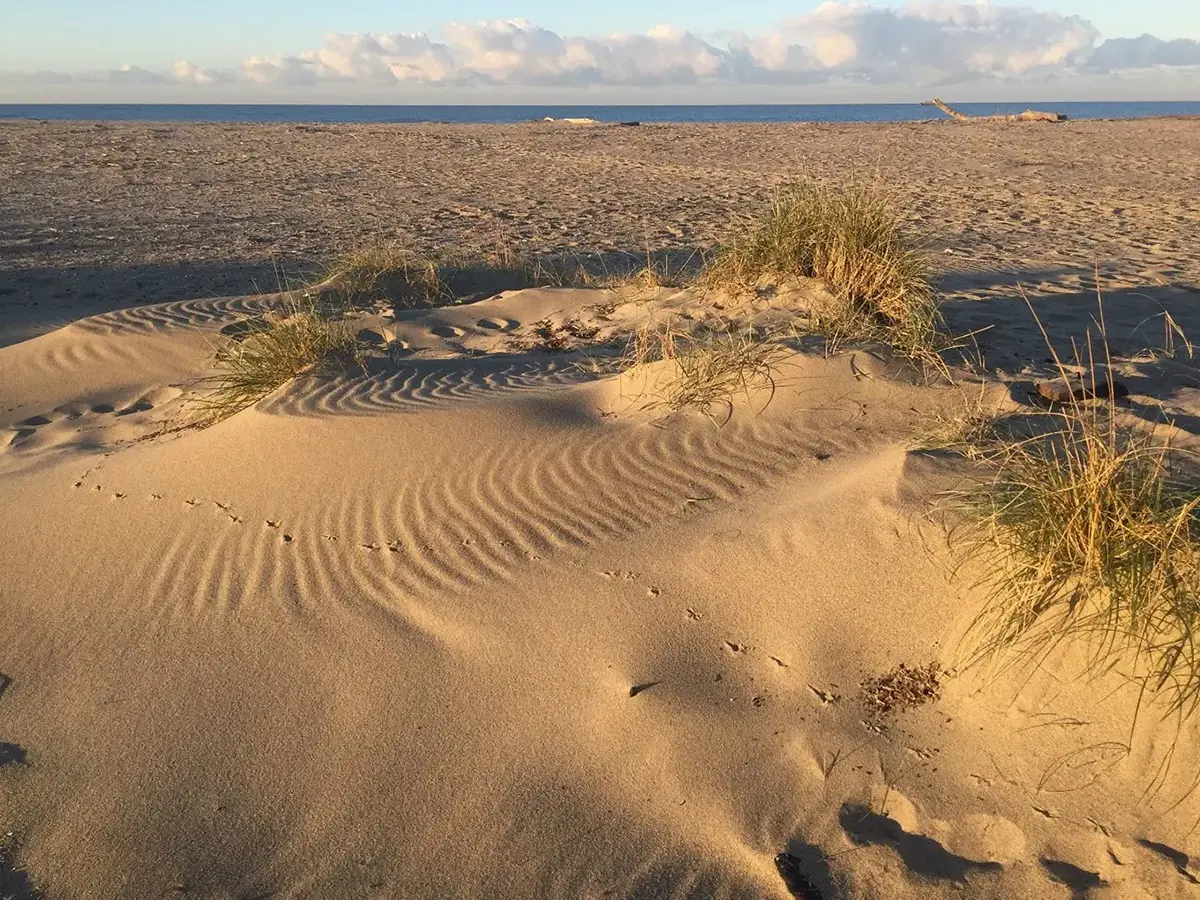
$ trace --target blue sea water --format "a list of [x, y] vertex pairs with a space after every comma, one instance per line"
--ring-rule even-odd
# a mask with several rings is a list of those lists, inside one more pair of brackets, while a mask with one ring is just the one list
[[[943, 117], [937, 110], [917, 104], [706, 105], [609, 106], [574, 105], [456, 106], [177, 104], [0, 104], [0, 118], [89, 121], [375, 124], [444, 122], [448, 123], [507, 124], [546, 118], [588, 117], [603, 121], [730, 123], [805, 122], [901, 122]], [[1200, 116], [1200, 101], [1146, 102], [955, 103], [955, 107], [971, 115], [1012, 114], [1031, 107], [1059, 111], [1074, 119], [1114, 118], [1124, 119], [1160, 116]]]

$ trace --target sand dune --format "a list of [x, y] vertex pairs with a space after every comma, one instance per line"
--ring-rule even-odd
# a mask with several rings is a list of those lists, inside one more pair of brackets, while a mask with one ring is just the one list
[[[740, 399], [728, 424], [646, 407], [646, 380], [598, 373], [579, 352], [545, 353], [538, 335], [616, 331], [659, 315], [699, 314], [704, 302], [684, 291], [631, 299], [612, 292], [535, 290], [379, 322], [401, 354], [360, 376], [302, 378], [256, 406], [208, 428], [176, 430], [221, 330], [270, 306], [271, 298], [188, 301], [107, 313], [1, 350], [0, 548], [0, 668], [12, 681], [0, 699], [0, 738], [28, 758], [0, 771], [0, 827], [20, 833], [22, 859], [50, 897], [764, 897], [927, 898], [942, 897], [1183, 898], [1195, 891], [1195, 734], [1145, 714], [1129, 735], [1136, 695], [1119, 676], [1081, 684], [1066, 658], [1022, 677], [966, 671], [946, 680], [944, 696], [880, 729], [866, 725], [859, 684], [899, 663], [954, 665], [958, 639], [978, 604], [971, 571], [954, 573], [941, 525], [929, 516], [929, 500], [963, 478], [963, 463], [910, 450], [923, 414], [962, 403], [961, 389], [923, 386], [877, 354], [798, 352], [786, 361], [773, 402]], [[803, 874], [787, 882], [775, 860], [786, 851]]]

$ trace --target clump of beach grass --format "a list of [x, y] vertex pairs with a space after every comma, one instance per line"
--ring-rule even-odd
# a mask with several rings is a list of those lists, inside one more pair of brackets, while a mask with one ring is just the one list
[[832, 345], [848, 342], [880, 342], [889, 344], [899, 353], [926, 362], [936, 362], [945, 343], [938, 299], [932, 286], [930, 262], [917, 239], [910, 234], [890, 195], [876, 183], [840, 186], [804, 181], [781, 189], [765, 217], [742, 239], [718, 254], [705, 271], [704, 281], [713, 288], [747, 292], [766, 279], [777, 282], [799, 277], [820, 279], [827, 287], [834, 301], [809, 311], [812, 330], [824, 334]]
[[219, 421], [261, 400], [298, 376], [342, 371], [354, 365], [363, 367], [363, 356], [351, 327], [344, 319], [340, 311], [311, 303], [292, 302], [286, 309], [274, 316], [264, 318], [259, 326], [244, 336], [224, 341], [214, 354], [213, 363], [218, 372], [206, 381], [210, 391], [195, 402], [206, 422]]
[[985, 460], [1016, 434], [1015, 417], [1010, 410], [986, 403], [982, 389], [980, 395], [964, 397], [962, 404], [932, 411], [924, 418], [913, 442], [914, 449], [926, 451], [941, 451], [959, 455], [970, 460]]
[[707, 264], [705, 254], [699, 250], [672, 252], [653, 253], [648, 247], [644, 257], [625, 270], [609, 277], [607, 286], [617, 290], [629, 290], [635, 293], [651, 293], [664, 289], [680, 289], [690, 285], [703, 275]]
[[[1087, 670], [1093, 674], [1121, 668], [1152, 692], [1165, 691], [1171, 709], [1191, 714], [1200, 698], [1200, 663], [1195, 644], [1200, 628], [1200, 499], [1193, 458], [1164, 439], [1150, 426], [1122, 422], [1119, 412], [1105, 401], [1073, 398], [1044, 413], [1047, 426], [1026, 437], [994, 443], [987, 455], [993, 476], [954, 498], [966, 514], [966, 558], [980, 565], [988, 592], [986, 604], [967, 635], [971, 662], [1000, 659], [1039, 661], [1070, 638], [1087, 648]], [[1090, 339], [1071, 365], [1064, 364], [1047, 338], [1060, 377], [1070, 381], [1078, 368], [1091, 373], [1092, 383], [1113, 382], [1101, 307], [1101, 351], [1092, 352]]]
[[587, 253], [567, 252], [536, 254], [520, 253], [507, 244], [485, 253], [468, 254], [453, 252], [437, 256], [421, 255], [396, 246], [369, 245], [336, 258], [322, 273], [321, 290], [341, 294], [351, 305], [366, 306], [384, 303], [400, 309], [416, 309], [449, 305], [507, 290], [530, 288], [577, 288], [643, 291], [668, 287], [681, 287], [693, 280], [701, 269], [694, 250], [686, 258], [677, 253], [647, 251], [644, 259], [631, 253]]
[[748, 398], [767, 392], [766, 406], [776, 391], [781, 362], [791, 352], [787, 346], [771, 339], [750, 325], [737, 326], [731, 323], [687, 331], [671, 321], [645, 325], [631, 336], [619, 365], [623, 371], [632, 372], [663, 361], [674, 364], [673, 374], [655, 385], [654, 392], [645, 409], [663, 408], [673, 413], [688, 408], [696, 409], [717, 421], [713, 409], [724, 409], [720, 424], [726, 424], [733, 415], [735, 398], [740, 395]]
[[326, 274], [326, 283], [337, 286], [351, 303], [368, 303], [380, 300], [386, 300], [403, 308], [416, 308], [444, 305], [454, 301], [453, 293], [443, 276], [443, 268], [437, 261], [410, 253], [400, 249], [381, 245], [374, 245], [350, 252], [335, 260]]

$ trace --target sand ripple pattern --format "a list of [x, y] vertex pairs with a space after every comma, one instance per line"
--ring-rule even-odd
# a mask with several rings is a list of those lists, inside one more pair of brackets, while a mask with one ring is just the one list
[[397, 371], [365, 379], [313, 378], [299, 380], [283, 392], [265, 401], [259, 409], [272, 414], [311, 416], [338, 414], [364, 415], [398, 411], [414, 411], [449, 402], [492, 400], [504, 395], [569, 386], [592, 380], [595, 376], [572, 361], [559, 359], [531, 360], [524, 357], [493, 360], [415, 360]]
[[270, 294], [235, 297], [196, 299], [128, 308], [85, 318], [75, 323], [75, 327], [90, 333], [109, 335], [128, 332], [147, 333], [164, 329], [202, 326], [234, 321], [241, 318], [258, 315], [279, 306], [283, 295]]
[[[49, 379], [61, 377], [63, 373], [81, 370], [103, 369], [116, 370], [136, 370], [142, 363], [141, 348], [107, 340], [97, 340], [94, 333], [80, 328], [81, 323], [72, 323], [63, 330], [71, 332], [71, 339], [20, 347], [20, 351], [16, 358], [23, 370], [20, 374], [35, 375]], [[10, 357], [0, 358], [0, 373], [8, 364]]]
[[[154, 496], [154, 500], [125, 499], [109, 508], [134, 513], [142, 502], [168, 503], [181, 528], [158, 528], [142, 548], [140, 574], [122, 585], [170, 616], [170, 609], [229, 611], [246, 603], [281, 602], [296, 614], [334, 602], [388, 612], [426, 636], [444, 633], [425, 601], [468, 592], [486, 597], [478, 588], [508, 580], [550, 562], [555, 553], [637, 533], [672, 518], [690, 517], [766, 484], [811, 453], [786, 426], [758, 424], [718, 429], [704, 422], [677, 429], [608, 424], [560, 441], [508, 440], [470, 457], [431, 461], [425, 476], [350, 491], [301, 521], [264, 521], [230, 503]], [[104, 503], [111, 487], [93, 496]]]

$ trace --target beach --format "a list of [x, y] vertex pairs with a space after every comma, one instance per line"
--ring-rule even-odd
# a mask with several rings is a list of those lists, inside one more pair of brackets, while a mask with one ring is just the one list
[[1038, 281], [1065, 269], [1111, 268], [1130, 280], [1198, 280], [1196, 251], [1187, 239], [1198, 219], [1195, 161], [1200, 140], [1192, 119], [1066, 123], [1060, 128], [1026, 128], [945, 123], [889, 125], [694, 125], [583, 129], [554, 126], [290, 126], [0, 122], [0, 241], [5, 315], [28, 323], [25, 333], [71, 320], [81, 306], [94, 313], [135, 304], [275, 290], [286, 275], [370, 243], [395, 243], [421, 253], [492, 250], [503, 245], [546, 252], [702, 248], [726, 241], [768, 202], [778, 185], [799, 177], [882, 180], [898, 193], [904, 207], [929, 234], [949, 270], [994, 271]]
[[[1105, 333], [1126, 419], [1193, 451], [1200, 435], [1200, 374], [1189, 345], [1200, 329], [1200, 121], [1159, 119], [1051, 124], [475, 126], [184, 125], [0, 122], [0, 836], [0, 896], [62, 898], [879, 898], [1187, 898], [1200, 882], [1196, 723], [1138, 681], [1137, 661], [1089, 670], [1087, 642], [1068, 641], [1032, 665], [972, 664], [963, 648], [989, 593], [987, 567], [959, 553], [945, 499], [987, 476], [987, 460], [922, 436], [965, 408], [1025, 414], [1036, 382], [1055, 376], [1054, 357]], [[933, 358], [804, 328], [837, 290], [815, 277], [732, 289], [653, 270], [660, 256], [703, 264], [743, 236], [785, 184], [875, 184], [895, 205], [929, 261], [948, 336]], [[623, 276], [527, 284], [406, 303], [355, 287], [360, 302], [329, 324], [321, 302], [350, 294], [342, 255], [380, 246], [458, 265], [628, 260]], [[223, 357], [296, 322], [355, 345], [353, 365], [304, 372], [221, 416], [195, 416]], [[669, 343], [679, 331], [698, 348], [735, 347], [757, 366], [699, 404], [680, 392], [695, 360]], [[652, 335], [658, 353], [630, 356]]]

